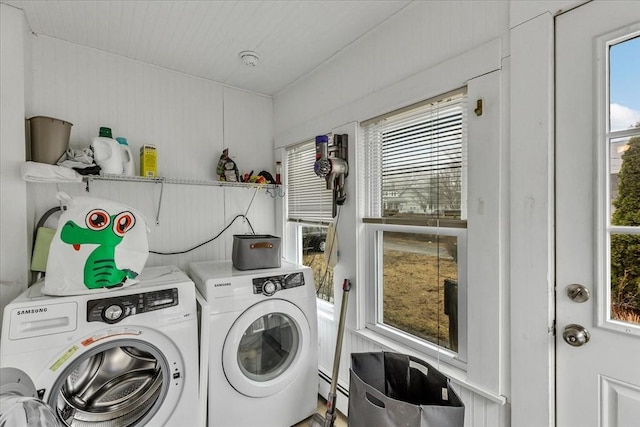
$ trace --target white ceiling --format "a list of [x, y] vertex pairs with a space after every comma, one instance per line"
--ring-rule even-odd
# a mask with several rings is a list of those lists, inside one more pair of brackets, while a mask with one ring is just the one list
[[[408, 5], [412, 1], [394, 0], [352, 0], [206, 1], [184, 0], [180, 1], [116, 0], [89, 1], [79, 0], [62, 1], [2, 0], [2, 2], [24, 10], [31, 31], [80, 45], [93, 48], [263, 94], [273, 95], [317, 67], [337, 53]], [[238, 53], [247, 50], [258, 52], [260, 60], [256, 67], [244, 66]]]

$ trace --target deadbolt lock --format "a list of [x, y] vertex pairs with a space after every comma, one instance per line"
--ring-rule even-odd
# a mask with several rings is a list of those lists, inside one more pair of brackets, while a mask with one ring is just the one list
[[587, 329], [580, 325], [576, 324], [570, 324], [565, 327], [563, 334], [563, 338], [568, 344], [573, 346], [578, 347], [582, 346], [588, 342], [590, 338], [590, 334]]
[[587, 301], [590, 297], [590, 291], [584, 286], [580, 284], [572, 284], [567, 286], [566, 290], [569, 297], [572, 301], [578, 303], [582, 303]]

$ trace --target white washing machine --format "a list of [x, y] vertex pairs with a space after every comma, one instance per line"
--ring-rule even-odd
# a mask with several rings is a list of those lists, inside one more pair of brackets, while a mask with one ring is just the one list
[[106, 293], [58, 297], [46, 296], [41, 293], [42, 282], [31, 287], [5, 307], [0, 348], [0, 368], [16, 368], [31, 379], [41, 399], [54, 409], [61, 425], [90, 427], [107, 426], [163, 426], [170, 427], [198, 425], [198, 359], [197, 314], [194, 283], [178, 267], [152, 267], [143, 269], [139, 284]]
[[203, 335], [201, 339], [201, 360], [208, 360], [208, 426], [213, 427], [290, 427], [316, 412], [318, 385], [316, 295], [311, 268], [283, 262], [281, 268], [244, 271], [233, 269], [231, 262], [196, 262], [189, 265], [188, 271], [204, 299], [202, 311]]

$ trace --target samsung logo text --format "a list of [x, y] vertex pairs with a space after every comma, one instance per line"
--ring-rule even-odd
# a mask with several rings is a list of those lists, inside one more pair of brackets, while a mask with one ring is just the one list
[[46, 308], [48, 307], [44, 307], [42, 308], [38, 308], [19, 310], [17, 311], [17, 315], [32, 314], [42, 313], [46, 313], [48, 309]]

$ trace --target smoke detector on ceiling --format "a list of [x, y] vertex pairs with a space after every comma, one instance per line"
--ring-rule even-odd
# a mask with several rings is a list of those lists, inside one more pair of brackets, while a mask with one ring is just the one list
[[253, 51], [243, 51], [239, 53], [239, 55], [244, 65], [248, 67], [254, 67], [258, 64], [259, 60], [259, 57], [257, 53]]

